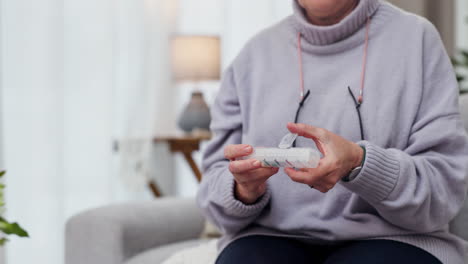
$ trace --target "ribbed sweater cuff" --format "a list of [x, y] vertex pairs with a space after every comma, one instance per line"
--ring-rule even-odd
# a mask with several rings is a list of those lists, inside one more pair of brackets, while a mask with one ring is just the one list
[[387, 198], [396, 185], [397, 183], [400, 169], [398, 160], [394, 154], [384, 149], [374, 145], [366, 141], [362, 141], [357, 143], [366, 148], [366, 155], [364, 164], [358, 176], [351, 181], [347, 182], [342, 181], [342, 184], [347, 188], [360, 196], [369, 202], [379, 202]]
[[223, 193], [221, 199], [225, 209], [225, 213], [233, 216], [240, 217], [247, 217], [259, 214], [268, 203], [270, 199], [271, 193], [268, 187], [265, 194], [258, 199], [254, 204], [248, 205], [236, 199], [234, 192], [235, 182], [233, 178], [229, 177], [225, 177], [227, 182], [223, 185], [225, 189], [222, 193]]

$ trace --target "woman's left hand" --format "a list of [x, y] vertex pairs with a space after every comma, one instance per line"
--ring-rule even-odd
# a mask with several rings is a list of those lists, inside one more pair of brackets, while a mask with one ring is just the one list
[[306, 184], [321, 192], [325, 193], [334, 187], [337, 182], [350, 173], [351, 170], [361, 165], [363, 157], [363, 149], [355, 143], [347, 140], [325, 129], [303, 124], [288, 123], [287, 127], [291, 133], [295, 133], [301, 136], [312, 139], [316, 144], [318, 148], [323, 154], [323, 158], [321, 159], [317, 168], [308, 168], [296, 170], [292, 168], [285, 168], [285, 173], [294, 181]]

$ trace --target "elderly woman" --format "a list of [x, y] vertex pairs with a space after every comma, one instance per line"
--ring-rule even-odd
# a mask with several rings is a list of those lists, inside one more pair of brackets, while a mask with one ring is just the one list
[[[212, 110], [213, 120], [211, 126], [215, 136], [207, 148], [203, 163], [205, 173], [197, 198], [198, 203], [208, 218], [223, 231], [217, 263], [427, 263], [462, 263], [467, 247], [466, 243], [448, 231], [448, 223], [459, 211], [466, 194], [466, 165], [468, 157], [468, 144], [458, 111], [456, 81], [450, 62], [436, 29], [426, 20], [378, 0], [294, 0], [294, 14], [276, 25], [263, 31], [251, 40], [225, 72], [220, 91]], [[241, 160], [237, 158], [249, 155], [256, 146], [275, 147], [287, 132], [297, 133], [296, 147], [317, 147], [323, 155], [316, 169], [268, 168], [253, 159]]]

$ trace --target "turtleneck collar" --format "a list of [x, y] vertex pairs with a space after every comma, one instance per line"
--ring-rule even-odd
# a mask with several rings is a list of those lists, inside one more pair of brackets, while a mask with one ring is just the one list
[[293, 26], [296, 30], [296, 31], [301, 33], [304, 39], [305, 39], [313, 45], [328, 45], [339, 41], [351, 35], [361, 28], [366, 21], [367, 17], [370, 17], [377, 9], [380, 4], [380, 0], [360, 0], [358, 4], [353, 11], [338, 23], [328, 26], [319, 26], [309, 23], [306, 17], [305, 11], [299, 4], [297, 0], [293, 0], [293, 5], [294, 15], [292, 20]]

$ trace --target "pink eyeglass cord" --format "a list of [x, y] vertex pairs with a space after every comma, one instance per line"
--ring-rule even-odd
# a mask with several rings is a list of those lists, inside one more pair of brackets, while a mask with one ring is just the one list
[[[360, 88], [358, 100], [359, 104], [362, 104], [363, 100], [363, 93], [365, 77], [367, 60], [368, 47], [369, 39], [369, 29], [371, 20], [369, 16], [367, 19], [366, 26], [365, 42], [364, 46], [364, 50], [362, 68], [361, 75]], [[302, 47], [301, 42], [302, 36], [300, 32], [298, 34], [298, 53], [300, 73], [300, 100], [301, 102], [304, 96], [304, 75], [303, 70], [302, 51]]]

